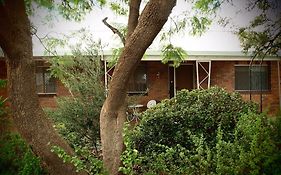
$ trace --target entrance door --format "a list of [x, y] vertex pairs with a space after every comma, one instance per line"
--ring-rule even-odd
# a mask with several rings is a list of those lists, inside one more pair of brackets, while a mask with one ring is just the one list
[[171, 66], [169, 68], [169, 73], [170, 97], [173, 97], [175, 94], [175, 90], [178, 91], [182, 89], [186, 89], [190, 90], [194, 89], [194, 66], [192, 65], [182, 65], [177, 68], [175, 68]]

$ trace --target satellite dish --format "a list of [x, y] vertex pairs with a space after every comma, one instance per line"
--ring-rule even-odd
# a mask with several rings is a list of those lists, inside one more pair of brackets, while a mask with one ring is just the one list
[[148, 100], [147, 107], [148, 108], [150, 108], [156, 105], [156, 101], [154, 100], [150, 100], [149, 102]]

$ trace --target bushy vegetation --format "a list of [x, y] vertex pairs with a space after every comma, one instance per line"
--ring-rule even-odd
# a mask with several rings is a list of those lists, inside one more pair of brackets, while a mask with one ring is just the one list
[[[6, 113], [6, 109], [5, 104], [6, 99], [4, 99], [1, 95], [0, 98], [0, 117], [4, 115]], [[6, 81], [1, 79], [0, 80], [0, 89], [5, 87], [6, 83]]]
[[41, 175], [45, 173], [41, 167], [40, 166], [40, 159], [35, 156], [32, 152], [31, 150], [20, 136], [16, 134], [6, 134], [0, 138], [0, 174], [3, 175], [31, 175], [29, 174], [37, 175]]
[[[0, 174], [3, 175], [41, 175], [45, 173], [40, 165], [40, 159], [34, 155], [31, 149], [25, 142], [18, 134], [12, 133], [7, 129], [10, 122], [7, 117], [8, 109], [5, 104], [6, 100], [1, 95], [0, 97], [0, 153]], [[6, 80], [0, 80], [0, 89], [6, 87]]]
[[59, 147], [54, 147], [53, 152], [57, 153], [64, 161], [72, 163], [75, 165], [78, 171], [82, 170], [86, 171], [90, 174], [99, 174], [102, 170], [102, 162], [100, 159], [100, 135], [99, 118], [100, 112], [105, 96], [103, 84], [101, 79], [102, 73], [100, 61], [97, 57], [84, 57], [77, 53], [77, 55], [73, 57], [61, 57], [53, 59], [51, 69], [54, 76], [58, 77], [69, 90], [71, 95], [67, 97], [62, 97], [57, 99], [57, 108], [50, 110], [51, 109], [46, 110], [49, 116], [54, 120], [56, 128], [60, 133], [70, 144], [74, 149], [76, 153], [76, 156], [72, 157], [68, 155]]
[[169, 100], [165, 100], [142, 114], [142, 119], [139, 125], [132, 130], [125, 129], [125, 139], [126, 149], [122, 156], [124, 166], [119, 169], [126, 174], [187, 174], [273, 174], [277, 174], [281, 172], [279, 166], [281, 152], [278, 146], [277, 125], [273, 125], [266, 116], [265, 114], [257, 114], [256, 105], [243, 101], [240, 95], [236, 93], [228, 93], [222, 89], [216, 87], [206, 90], [195, 90], [191, 91], [183, 90], [177, 94], [177, 96]]

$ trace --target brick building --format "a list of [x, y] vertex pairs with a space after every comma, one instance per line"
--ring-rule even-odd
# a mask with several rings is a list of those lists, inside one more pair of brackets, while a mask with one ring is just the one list
[[[250, 67], [251, 57], [235, 52], [189, 52], [188, 58], [177, 68], [172, 67], [172, 65], [161, 63], [161, 58], [159, 53], [150, 53], [145, 56], [134, 74], [130, 79], [128, 91], [129, 95], [136, 95], [138, 99], [138, 103], [146, 106], [147, 102], [151, 100], [160, 101], [174, 96], [177, 90], [184, 89], [207, 88], [211, 86], [217, 86], [222, 87], [231, 92], [234, 91], [240, 92], [245, 100], [251, 100], [257, 102], [263, 110], [268, 110], [273, 113], [277, 112], [280, 107], [280, 57], [267, 57], [262, 62], [258, 60], [254, 61]], [[37, 91], [42, 107], [56, 107], [55, 97], [70, 95], [68, 91], [61, 82], [51, 77], [48, 71], [48, 64], [40, 58], [35, 58], [37, 67], [36, 69]], [[0, 60], [0, 78], [5, 79], [7, 75], [4, 59]], [[7, 94], [6, 90], [1, 90], [0, 94]], [[105, 55], [106, 59], [110, 55]]]

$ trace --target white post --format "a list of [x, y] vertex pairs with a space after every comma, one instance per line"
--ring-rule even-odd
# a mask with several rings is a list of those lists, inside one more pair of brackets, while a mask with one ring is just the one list
[[197, 83], [197, 89], [199, 89], [200, 84], [199, 86], [200, 83], [199, 80], [200, 82], [199, 77], [199, 70], [198, 66], [199, 68], [198, 64], [198, 60], [196, 60], [196, 69]]
[[208, 80], [208, 88], [210, 88], [210, 84], [211, 76], [211, 61], [209, 61], [209, 67]]

